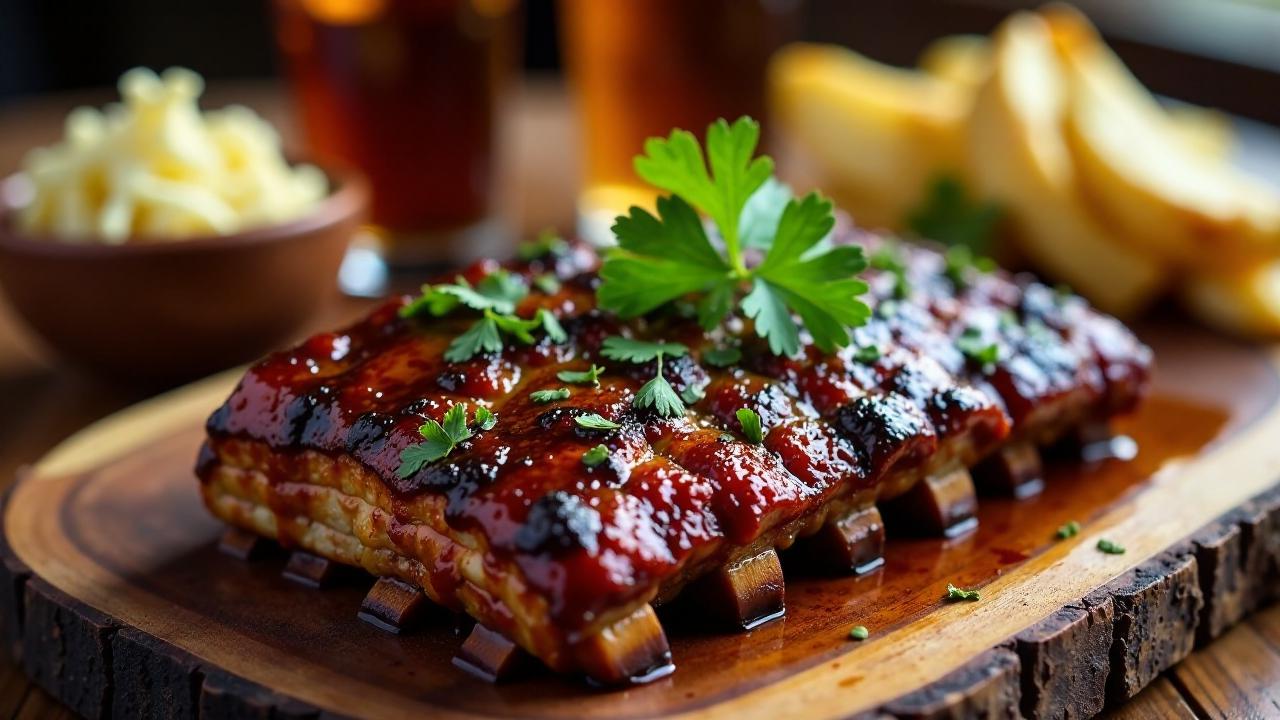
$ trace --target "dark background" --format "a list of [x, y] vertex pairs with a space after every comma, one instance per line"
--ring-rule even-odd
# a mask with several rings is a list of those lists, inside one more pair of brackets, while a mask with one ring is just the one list
[[[113, 84], [122, 71], [139, 64], [159, 68], [182, 64], [214, 79], [265, 77], [276, 72], [268, 0], [0, 0], [0, 103], [37, 93]], [[1157, 92], [1280, 124], [1280, 0], [1076, 0], [1106, 34], [1137, 75]], [[924, 44], [941, 34], [988, 31], [1012, 9], [1041, 4], [1016, 0], [806, 0], [805, 37], [843, 43], [879, 60], [911, 64]], [[525, 67], [535, 71], [558, 71], [555, 0], [525, 0]]]

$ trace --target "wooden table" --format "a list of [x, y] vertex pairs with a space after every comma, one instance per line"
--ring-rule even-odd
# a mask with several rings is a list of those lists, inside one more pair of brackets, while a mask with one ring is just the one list
[[[0, 299], [0, 408], [0, 484], [9, 483], [21, 465], [35, 460], [63, 438], [91, 422], [146, 397], [143, 392], [97, 381], [58, 364], [21, 325], [8, 306]], [[1111, 714], [1115, 719], [1280, 717], [1280, 606], [1258, 614], [1183, 661], [1134, 700]], [[502, 144], [504, 218], [526, 235], [548, 226], [571, 229], [577, 161], [572, 117], [563, 89], [552, 82], [532, 81], [520, 89], [508, 110]], [[56, 137], [64, 113], [76, 103], [101, 101], [106, 95], [46, 98], [0, 109], [0, 173], [16, 170], [26, 149]], [[29, 682], [20, 668], [7, 658], [0, 658], [0, 717], [47, 718], [73, 717], [72, 713]], [[216, 106], [232, 99], [255, 107], [290, 133], [285, 104], [274, 85], [214, 86], [209, 105]], [[314, 323], [318, 328], [359, 313], [366, 303], [350, 300], [340, 301]]]

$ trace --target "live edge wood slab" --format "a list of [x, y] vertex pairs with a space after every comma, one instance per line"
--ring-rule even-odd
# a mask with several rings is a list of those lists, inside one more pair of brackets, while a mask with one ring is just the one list
[[[0, 636], [36, 683], [87, 717], [519, 716], [745, 718], [810, 717], [1087, 717], [1129, 698], [1190, 652], [1280, 593], [1280, 350], [1242, 347], [1180, 328], [1145, 328], [1159, 361], [1155, 393], [1143, 410], [1117, 427], [1138, 442], [1136, 459], [1091, 464], [1047, 459], [1042, 493], [1022, 498], [1006, 490], [980, 499], [977, 531], [948, 540], [903, 536], [887, 517], [889, 537], [883, 567], [859, 576], [832, 578], [781, 552], [786, 581], [786, 615], [741, 634], [709, 627], [699, 609], [677, 601], [659, 612], [670, 638], [677, 672], [643, 687], [604, 691], [530, 667], [508, 682], [488, 685], [451, 665], [471, 628], [460, 618], [396, 589], [355, 573], [329, 573], [289, 554], [232, 536], [218, 549], [224, 529], [200, 507], [191, 470], [204, 418], [236, 381], [233, 374], [218, 376], [118, 414], [72, 437], [23, 476], [6, 499], [0, 555]], [[946, 603], [946, 583], [982, 589], [979, 602]], [[1079, 536], [1058, 541], [1053, 532], [1071, 519], [1082, 524]], [[1102, 554], [1095, 546], [1104, 537], [1128, 548], [1123, 555]], [[287, 566], [322, 585], [313, 589], [281, 576]], [[868, 641], [848, 640], [853, 624], [870, 628]], [[411, 616], [397, 635], [374, 626], [397, 625]]]

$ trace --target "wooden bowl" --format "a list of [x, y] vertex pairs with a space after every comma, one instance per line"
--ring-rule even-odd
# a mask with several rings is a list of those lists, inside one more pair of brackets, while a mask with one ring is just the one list
[[336, 293], [337, 273], [350, 239], [367, 213], [369, 194], [367, 182], [355, 173], [327, 169], [331, 194], [306, 216], [286, 223], [222, 236], [108, 245], [93, 242], [72, 243], [17, 230], [11, 193], [0, 192], [0, 287], [29, 326], [65, 359], [98, 374], [148, 384], [166, 384], [200, 376], [253, 359], [292, 338]]

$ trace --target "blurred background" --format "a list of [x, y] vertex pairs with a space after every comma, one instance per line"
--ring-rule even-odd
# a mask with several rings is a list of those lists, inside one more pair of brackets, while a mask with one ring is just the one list
[[[711, 119], [749, 114], [764, 121], [766, 150], [779, 158], [782, 178], [798, 189], [819, 186], [863, 224], [911, 233], [913, 217], [932, 201], [935, 227], [966, 226], [963, 202], [949, 210], [931, 182], [945, 175], [974, 202], [995, 201], [1013, 221], [1051, 215], [1057, 204], [1079, 221], [1076, 236], [1136, 227], [1183, 216], [1177, 201], [1204, 188], [1152, 189], [1137, 182], [1085, 199], [1059, 188], [1044, 197], [1004, 197], [1026, 183], [1001, 176], [987, 182], [969, 111], [995, 66], [993, 33], [1015, 11], [1043, 5], [1023, 0], [197, 0], [118, 0], [88, 3], [68, 0], [0, 0], [0, 177], [20, 170], [31, 150], [60, 140], [71, 108], [119, 101], [116, 81], [130, 68], [188, 67], [205, 77], [201, 108], [245, 104], [278, 128], [289, 157], [357, 169], [372, 189], [366, 220], [340, 273], [348, 297], [335, 310], [306, 308], [306, 320], [268, 334], [271, 343], [242, 347], [208, 367], [145, 367], [138, 373], [164, 385], [237, 362], [368, 308], [351, 296], [375, 297], [420, 282], [425, 273], [480, 257], [505, 257], [544, 228], [606, 242], [615, 213], [653, 199], [630, 169], [644, 139], [678, 126], [701, 131]], [[1180, 160], [1280, 178], [1280, 102], [1280, 0], [1077, 0], [1085, 30], [1070, 13], [1059, 17], [1054, 43], [1076, 32], [1093, 68], [1119, 89], [1119, 110], [1140, 125], [1158, 113], [1159, 136], [1178, 137]], [[1259, 280], [1216, 275], [1184, 293], [1186, 255], [1172, 242], [1152, 250], [1139, 239], [1115, 261], [1106, 254], [1128, 238], [1074, 254], [1088, 263], [1053, 256], [1058, 227], [987, 229], [1031, 240], [972, 248], [1071, 285], [1104, 308], [1129, 317], [1177, 295], [1231, 333], [1268, 336], [1280, 330], [1280, 270], [1270, 254], [1248, 260]], [[63, 370], [96, 365], [85, 348], [54, 336], [85, 333], [74, 315], [56, 333], [40, 325], [55, 303], [33, 291], [27, 310], [15, 290], [22, 277], [5, 282], [10, 302], [0, 305], [0, 365]], [[1106, 174], [1134, 161], [1115, 152], [1152, 143], [1055, 137], [1094, 161], [1103, 189], [1121, 180]], [[1246, 239], [1223, 241], [1227, 249], [1280, 235], [1280, 215], [1269, 195], [1250, 192], [1268, 207], [1250, 216], [1260, 228]], [[1103, 198], [1153, 197], [1153, 215], [1116, 219]], [[211, 285], [208, 316], [226, 306], [219, 278], [200, 278]], [[264, 301], [273, 307], [290, 289], [286, 282]], [[1191, 236], [1203, 230], [1196, 223], [1171, 230]], [[1193, 175], [1147, 168], [1147, 177]], [[810, 50], [776, 53], [797, 40]]]
[[[280, 75], [269, 0], [107, 0], [90, 4], [72, 0], [2, 0], [0, 9], [0, 103], [52, 91], [112, 86], [122, 71], [140, 65], [160, 68], [176, 65], [194, 68], [210, 79], [272, 78]], [[1280, 106], [1274, 100], [1280, 76], [1280, 3], [1275, 0], [1081, 0], [1074, 3], [1095, 21], [1138, 76], [1157, 92], [1280, 124]], [[927, 43], [943, 34], [990, 32], [1012, 9], [1036, 7], [1044, 3], [1009, 0], [741, 0], [781, 10], [797, 6], [800, 38], [845, 44], [873, 57], [894, 64], [912, 64]], [[557, 76], [562, 68], [557, 15], [565, 10], [552, 0], [524, 0], [521, 63], [526, 72]]]
[[[41, 101], [64, 110], [69, 103], [109, 100], [119, 74], [132, 67], [191, 67], [211, 81], [207, 106], [234, 100], [256, 106], [281, 125], [290, 143], [362, 165], [375, 176], [374, 219], [416, 230], [444, 227], [451, 236], [487, 217], [495, 199], [519, 230], [566, 223], [572, 199], [539, 196], [537, 208], [521, 202], [518, 180], [508, 177], [517, 161], [488, 163], [487, 152], [528, 153], [537, 149], [508, 146], [500, 134], [491, 147], [486, 132], [584, 134], [583, 142], [565, 142], [549, 171], [576, 185], [584, 168], [590, 185], [612, 185], [643, 138], [679, 121], [696, 127], [725, 112], [763, 113], [763, 64], [780, 43], [800, 39], [848, 46], [875, 60], [910, 67], [933, 39], [958, 33], [988, 33], [1014, 10], [1043, 4], [1019, 0], [727, 0], [679, 1], [424, 0], [126, 0], [86, 3], [69, 0], [0, 0], [0, 113]], [[1280, 122], [1280, 0], [1081, 0], [1075, 3], [1095, 23], [1135, 75], [1155, 93], [1268, 123]], [[367, 132], [371, 126], [327, 126], [320, 120], [357, 101], [402, 116], [384, 144], [410, 149], [409, 137], [435, 131], [466, 139], [458, 146], [435, 144], [424, 151], [456, 153], [440, 179], [417, 177], [418, 193], [386, 189], [406, 182], [388, 165], [370, 169], [379, 148], [343, 146], [343, 134]], [[21, 136], [0, 139], [0, 170], [15, 170], [30, 142], [54, 138], [60, 127], [40, 115]], [[377, 64], [398, 97], [385, 107], [369, 92], [357, 99], [356, 66]], [[540, 112], [555, 93], [563, 94], [566, 75], [577, 77], [579, 114], [564, 117], [573, 126]], [[434, 123], [404, 95], [413, 87], [461, 110], [451, 124]], [[456, 86], [499, 90], [505, 106], [491, 110], [484, 101], [439, 84], [440, 75], [456, 75]], [[437, 47], [432, 56], [397, 57], [388, 27], [410, 28], [400, 41]], [[352, 29], [344, 35], [335, 30], [304, 52], [295, 47], [298, 35], [321, 27]], [[462, 236], [478, 253], [497, 251], [482, 232]], [[401, 247], [404, 260], [433, 260], [439, 255]], [[578, 198], [611, 206], [632, 198], [609, 196]], [[478, 170], [464, 182], [456, 182], [458, 163]], [[420, 207], [425, 192], [448, 211]], [[503, 33], [503, 38], [475, 40], [475, 33]], [[459, 6], [471, 6], [472, 20], [459, 15]], [[501, 24], [483, 30], [476, 17]], [[603, 131], [590, 125], [627, 126]], [[433, 248], [450, 244], [434, 237]]]

